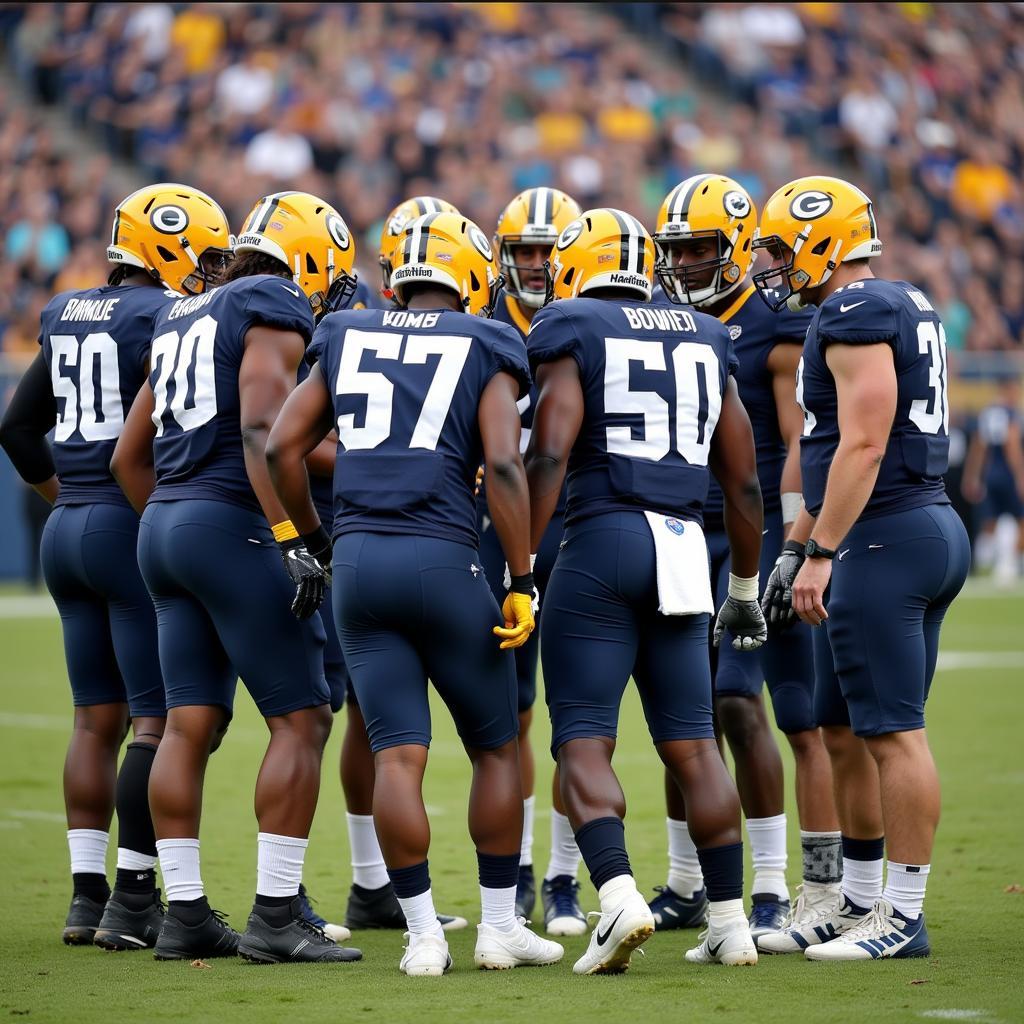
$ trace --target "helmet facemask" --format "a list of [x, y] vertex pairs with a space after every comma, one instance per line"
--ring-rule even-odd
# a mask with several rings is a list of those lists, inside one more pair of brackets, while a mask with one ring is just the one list
[[[546, 304], [547, 280], [544, 269], [546, 258], [557, 236], [553, 229], [550, 234], [533, 237], [521, 235], [510, 235], [502, 238], [499, 251], [501, 270], [506, 282], [505, 291], [525, 306], [537, 309]], [[539, 262], [517, 262], [518, 250], [544, 250], [544, 259]], [[531, 277], [536, 279], [536, 283], [530, 282]]]
[[[720, 229], [710, 229], [672, 236], [667, 230], [655, 239], [658, 256], [655, 267], [655, 274], [670, 301], [701, 307], [727, 296], [740, 284], [742, 277], [739, 266], [731, 259], [738, 232], [730, 240]], [[686, 248], [713, 247], [714, 255], [710, 258], [688, 261], [682, 257]]]

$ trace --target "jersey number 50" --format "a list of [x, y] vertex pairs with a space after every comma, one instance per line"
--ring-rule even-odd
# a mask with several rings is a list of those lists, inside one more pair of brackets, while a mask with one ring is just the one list
[[[666, 347], [663, 342], [620, 338], [605, 338], [604, 406], [606, 414], [643, 417], [643, 437], [634, 437], [632, 426], [610, 426], [606, 428], [606, 447], [610, 454], [660, 461], [671, 451], [670, 403], [656, 392], [630, 390], [630, 364], [639, 363], [647, 370], [666, 372]], [[719, 380], [719, 360], [710, 345], [682, 341], [670, 352], [675, 386], [675, 447], [689, 465], [707, 466], [711, 439], [721, 411], [722, 397]]]

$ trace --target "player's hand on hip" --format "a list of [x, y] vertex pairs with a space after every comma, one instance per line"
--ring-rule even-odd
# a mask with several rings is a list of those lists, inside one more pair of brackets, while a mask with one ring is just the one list
[[773, 570], [769, 576], [761, 602], [761, 607], [769, 627], [780, 631], [790, 627], [796, 623], [797, 615], [792, 605], [793, 591], [793, 583], [805, 559], [804, 546], [794, 541], [787, 541], [775, 563]]
[[504, 627], [497, 626], [493, 628], [493, 634], [501, 639], [500, 649], [514, 649], [525, 644], [536, 625], [535, 617], [539, 609], [539, 594], [534, 585], [532, 573], [525, 576], [511, 578], [511, 588], [505, 598], [502, 608]]
[[832, 567], [832, 560], [824, 558], [806, 559], [793, 584], [793, 607], [801, 620], [813, 626], [821, 625], [828, 617], [824, 604], [824, 593], [830, 582]]
[[761, 608], [757, 600], [740, 600], [729, 595], [721, 607], [716, 618], [713, 637], [714, 646], [718, 647], [726, 630], [732, 635], [732, 647], [739, 651], [752, 651], [763, 645], [767, 638], [767, 626]]

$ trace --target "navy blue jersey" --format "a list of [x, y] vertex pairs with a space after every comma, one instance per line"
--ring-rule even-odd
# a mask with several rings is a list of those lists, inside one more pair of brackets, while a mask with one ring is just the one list
[[529, 341], [530, 359], [535, 365], [569, 356], [578, 364], [584, 400], [584, 419], [569, 459], [567, 525], [586, 516], [614, 510], [648, 510], [699, 521], [708, 486], [708, 456], [729, 373], [736, 369], [728, 329], [714, 318], [683, 308], [653, 307], [641, 301], [616, 301], [581, 298], [555, 302], [541, 309], [533, 320]]
[[245, 468], [240, 425], [238, 374], [245, 349], [245, 334], [256, 325], [297, 332], [308, 342], [313, 332], [313, 315], [306, 295], [288, 279], [269, 275], [260, 275], [236, 280], [198, 296], [181, 299], [164, 308], [156, 325], [152, 348], [150, 381], [155, 395], [154, 422], [157, 428], [154, 451], [157, 485], [151, 501], [203, 498], [226, 501], [259, 511]]
[[157, 314], [169, 304], [173, 294], [150, 286], [119, 285], [60, 293], [42, 311], [39, 339], [49, 371], [58, 409], [52, 454], [61, 489], [57, 504], [107, 503], [127, 504], [126, 498], [109, 472], [110, 459], [131, 405], [146, 376], [146, 369]]
[[[786, 309], [773, 313], [751, 286], [719, 317], [728, 328], [739, 364], [736, 378], [739, 395], [750, 418], [757, 456], [757, 471], [766, 515], [779, 510], [782, 469], [788, 452], [780, 431], [772, 375], [767, 366], [768, 357], [777, 344], [788, 343], [802, 345], [813, 314], [812, 308], [796, 313]], [[704, 512], [705, 521], [709, 528], [724, 529], [722, 492], [712, 477]]]
[[476, 472], [483, 456], [477, 410], [483, 389], [497, 372], [508, 372], [519, 382], [521, 398], [529, 392], [530, 378], [525, 345], [515, 330], [508, 326], [450, 310], [363, 310], [332, 313], [319, 324], [311, 347], [331, 392], [339, 445], [334, 477], [334, 536], [359, 531], [429, 536], [478, 546], [474, 490]]
[[941, 478], [948, 468], [949, 441], [945, 334], [940, 319], [923, 293], [909, 283], [867, 279], [837, 290], [819, 307], [808, 330], [798, 375], [797, 396], [806, 416], [801, 444], [801, 465], [804, 497], [809, 512], [816, 516], [821, 510], [828, 473], [839, 441], [836, 384], [824, 358], [828, 346], [836, 343], [849, 345], [887, 343], [892, 347], [898, 388], [894, 422], [872, 494], [861, 516], [865, 518], [948, 501]]
[[[310, 489], [314, 504], [322, 522], [329, 531], [333, 516], [333, 480], [329, 477], [310, 474]], [[383, 300], [360, 278], [355, 290], [348, 302], [343, 308], [356, 310], [384, 308]], [[307, 358], [301, 362], [298, 373], [299, 384], [308, 376], [311, 365], [317, 360], [311, 350], [307, 350]]]

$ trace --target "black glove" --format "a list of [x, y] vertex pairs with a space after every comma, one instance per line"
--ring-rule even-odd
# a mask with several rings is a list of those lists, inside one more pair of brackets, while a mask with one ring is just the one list
[[804, 546], [795, 541], [790, 540], [785, 543], [769, 577], [762, 597], [761, 606], [770, 627], [776, 630], [785, 630], [798, 622], [798, 617], [792, 606], [792, 590], [794, 581], [805, 559]]
[[716, 618], [713, 637], [714, 646], [717, 648], [726, 629], [733, 636], [732, 645], [734, 649], [741, 651], [756, 650], [767, 640], [767, 628], [760, 606], [756, 600], [740, 600], [728, 595]]
[[299, 620], [307, 619], [317, 611], [331, 582], [331, 542], [322, 526], [312, 534], [294, 538], [280, 543], [281, 552], [285, 567], [296, 588], [296, 593], [290, 609]]

